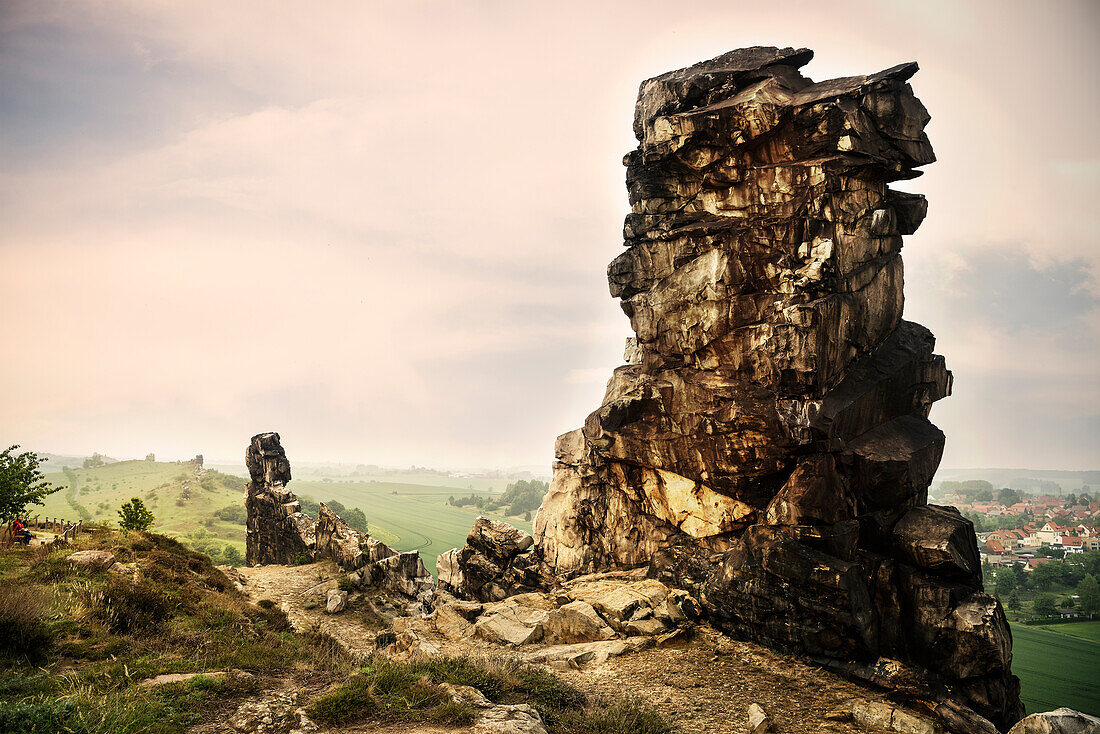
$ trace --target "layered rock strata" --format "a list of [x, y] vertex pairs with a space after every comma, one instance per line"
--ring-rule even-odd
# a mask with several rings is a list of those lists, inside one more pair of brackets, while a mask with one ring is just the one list
[[354, 586], [382, 588], [429, 603], [435, 586], [434, 580], [416, 551], [401, 553], [372, 537], [353, 528], [324, 503], [320, 503], [317, 526], [317, 552], [319, 557], [330, 558], [349, 574], [349, 580]]
[[813, 57], [808, 49], [743, 48], [646, 81], [640, 87], [633, 126], [640, 146], [625, 158], [631, 212], [624, 223], [625, 251], [608, 266], [608, 281], [637, 335], [627, 342], [626, 364], [613, 371], [602, 406], [579, 429], [558, 438], [553, 482], [535, 522], [535, 539], [544, 562], [559, 575], [572, 576], [610, 569], [649, 566], [653, 576], [691, 591], [718, 625], [741, 636], [835, 661], [901, 660], [925, 681], [1003, 728], [1021, 717], [1017, 679], [1011, 673], [1011, 635], [1000, 605], [983, 591], [973, 526], [952, 509], [927, 505], [927, 489], [944, 448], [944, 436], [927, 418], [932, 403], [950, 394], [951, 378], [927, 328], [903, 320], [902, 236], [913, 233], [927, 213], [924, 197], [890, 189], [891, 182], [915, 177], [934, 156], [924, 129], [930, 117], [908, 83], [918, 66], [909, 62], [872, 75], [813, 82], [798, 71]]
[[287, 565], [329, 558], [349, 574], [350, 582], [355, 586], [382, 588], [417, 600], [429, 607], [435, 582], [416, 551], [402, 553], [351, 527], [324, 503], [320, 503], [317, 522], [301, 511], [301, 504], [286, 485], [291, 479], [290, 464], [277, 433], [263, 433], [253, 437], [246, 452], [246, 461], [252, 480], [246, 491], [246, 558], [249, 565]]

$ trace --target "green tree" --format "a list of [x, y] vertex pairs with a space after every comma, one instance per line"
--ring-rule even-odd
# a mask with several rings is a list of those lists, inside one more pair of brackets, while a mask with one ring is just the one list
[[999, 597], [1005, 598], [1017, 588], [1018, 583], [1015, 574], [1005, 569], [995, 575], [995, 594]]
[[997, 494], [997, 501], [1006, 506], [1010, 506], [1019, 502], [1020, 500], [1020, 495], [1017, 490], [1010, 488], [1002, 488]]
[[1061, 580], [1062, 574], [1061, 564], [1053, 561], [1036, 567], [1031, 574], [1031, 580], [1035, 588], [1041, 591], [1049, 591], [1055, 583]]
[[1048, 594], [1043, 594], [1036, 598], [1033, 604], [1033, 610], [1036, 616], [1041, 617], [1053, 617], [1056, 613], [1056, 608], [1054, 598]]
[[244, 559], [239, 549], [235, 546], [231, 545], [227, 545], [224, 549], [223, 553], [225, 560], [228, 565], [236, 567], [241, 565], [244, 563]]
[[1088, 614], [1100, 613], [1100, 584], [1092, 574], [1086, 574], [1077, 587], [1077, 591], [1081, 611]]
[[1015, 611], [1019, 611], [1021, 607], [1020, 599], [1017, 591], [1013, 590], [1008, 598], [1007, 607], [1011, 610]]
[[359, 507], [354, 507], [346, 510], [342, 515], [343, 519], [353, 528], [365, 534], [369, 534], [369, 526], [364, 512]]
[[153, 513], [146, 508], [141, 499], [134, 497], [127, 503], [123, 504], [118, 513], [120, 520], [120, 527], [125, 530], [135, 530], [142, 531], [148, 529], [152, 524], [155, 519]]
[[35, 452], [14, 453], [20, 446], [14, 445], [0, 453], [0, 521], [7, 522], [23, 514], [28, 504], [43, 505], [42, 498], [62, 488], [50, 485], [44, 478], [39, 469], [42, 460]]
[[83, 464], [83, 468], [87, 469], [90, 468], [102, 467], [106, 464], [105, 457], [97, 453], [93, 453], [93, 455], [84, 459]]

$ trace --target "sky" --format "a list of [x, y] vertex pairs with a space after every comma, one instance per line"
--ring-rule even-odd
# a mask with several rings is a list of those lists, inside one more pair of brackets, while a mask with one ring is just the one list
[[1100, 147], [1097, 137], [1100, 4], [1093, 2], [662, 2], [213, 2], [0, 0], [0, 382], [0, 441], [54, 453], [239, 459], [253, 433], [279, 430], [291, 459], [448, 467], [550, 467], [554, 437], [578, 426], [599, 403], [630, 326], [606, 287], [605, 265], [621, 251], [621, 223], [628, 208], [621, 157], [635, 146], [630, 124], [639, 81], [745, 45], [808, 46], [817, 54], [803, 72], [814, 79], [869, 73], [915, 59], [922, 70], [910, 81], [933, 116], [927, 131], [940, 160], [904, 188], [928, 195], [931, 212], [917, 235], [906, 238], [906, 317], [930, 327], [955, 376], [955, 394], [934, 406], [932, 418], [948, 435], [943, 467], [1100, 468]]

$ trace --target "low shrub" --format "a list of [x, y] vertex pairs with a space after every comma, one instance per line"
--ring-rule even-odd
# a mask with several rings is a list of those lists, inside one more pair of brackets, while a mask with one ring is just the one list
[[0, 585], [0, 653], [10, 657], [37, 660], [49, 649], [53, 642], [53, 635], [48, 620], [49, 600], [38, 588], [12, 584]]
[[137, 634], [153, 632], [171, 615], [171, 608], [162, 591], [148, 582], [133, 584], [118, 578], [112, 578], [103, 586], [87, 586], [82, 589], [85, 603], [95, 619], [104, 623], [113, 634]]
[[574, 710], [562, 712], [560, 718], [554, 721], [548, 721], [552, 729], [577, 734], [674, 734], [675, 730], [657, 711], [646, 705], [633, 701], [623, 699], [593, 700], [592, 705], [582, 710]]
[[68, 730], [67, 724], [76, 707], [65, 699], [41, 698], [12, 702], [0, 700], [0, 731], [10, 734], [53, 734]]

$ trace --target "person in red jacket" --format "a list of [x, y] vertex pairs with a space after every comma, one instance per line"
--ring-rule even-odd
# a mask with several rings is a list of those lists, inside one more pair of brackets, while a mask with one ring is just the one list
[[11, 525], [11, 533], [14, 542], [21, 543], [29, 545], [32, 535], [27, 529], [25, 524], [21, 518], [16, 518]]

